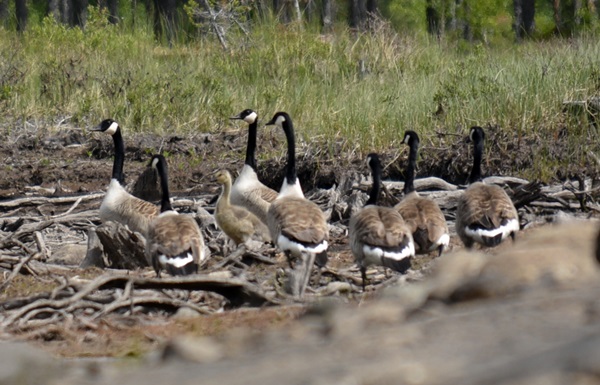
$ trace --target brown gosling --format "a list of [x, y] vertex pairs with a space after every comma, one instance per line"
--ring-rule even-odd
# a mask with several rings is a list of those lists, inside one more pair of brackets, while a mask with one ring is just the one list
[[232, 239], [237, 246], [244, 244], [256, 234], [260, 236], [263, 241], [270, 241], [267, 226], [255, 215], [244, 207], [231, 204], [230, 197], [232, 185], [232, 179], [230, 173], [226, 170], [221, 170], [216, 173], [216, 179], [218, 183], [222, 185], [222, 191], [216, 205], [215, 215], [215, 219], [219, 227], [228, 237]]

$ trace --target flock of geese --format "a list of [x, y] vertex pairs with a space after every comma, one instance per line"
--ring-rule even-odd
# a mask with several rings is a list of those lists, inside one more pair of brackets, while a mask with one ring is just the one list
[[[216, 173], [216, 181], [223, 186], [214, 213], [217, 225], [237, 245], [244, 244], [254, 235], [271, 242], [286, 255], [290, 268], [299, 263], [308, 269], [309, 273], [299, 292], [303, 295], [313, 264], [320, 268], [326, 265], [329, 236], [327, 220], [319, 206], [305, 197], [296, 170], [294, 126], [291, 117], [286, 112], [277, 112], [265, 125], [274, 125], [283, 130], [287, 140], [287, 158], [283, 183], [278, 192], [267, 187], [258, 180], [255, 154], [257, 141], [258, 115], [255, 111], [248, 109], [230, 119], [246, 121], [249, 131], [245, 162], [238, 177], [233, 183], [229, 171], [221, 170]], [[348, 232], [350, 248], [361, 271], [364, 291], [367, 280], [366, 268], [374, 263], [402, 273], [409, 269], [413, 255], [437, 252], [438, 257], [450, 243], [450, 236], [445, 218], [438, 205], [432, 200], [421, 196], [415, 191], [414, 182], [419, 143], [419, 137], [415, 131], [406, 131], [403, 141], [409, 148], [403, 199], [394, 207], [385, 207], [377, 204], [381, 186], [382, 167], [378, 154], [368, 154], [366, 161], [371, 171], [373, 181], [366, 204], [351, 217]], [[170, 204], [167, 161], [162, 155], [153, 155], [150, 164], [157, 172], [162, 192], [160, 206], [136, 197], [125, 191], [123, 174], [124, 146], [120, 125], [112, 119], [107, 119], [94, 129], [112, 136], [114, 144], [114, 161], [111, 180], [99, 210], [101, 221], [116, 221], [146, 236], [146, 257], [160, 278], [162, 270], [171, 275], [186, 275], [196, 273], [207, 257], [202, 234], [196, 220], [190, 215], [178, 214]], [[469, 138], [473, 145], [473, 166], [468, 180], [470, 186], [460, 195], [456, 218], [456, 232], [466, 247], [471, 248], [475, 242], [485, 247], [496, 246], [509, 236], [513, 238], [519, 229], [518, 214], [511, 200], [502, 188], [482, 183], [481, 164], [483, 154], [484, 132], [481, 127], [471, 127]]]

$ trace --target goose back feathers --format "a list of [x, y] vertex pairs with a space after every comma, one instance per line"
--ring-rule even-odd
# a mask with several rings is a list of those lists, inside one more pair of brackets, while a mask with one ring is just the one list
[[484, 184], [481, 180], [481, 167], [484, 139], [484, 130], [480, 127], [472, 127], [470, 133], [470, 139], [473, 144], [474, 163], [469, 178], [470, 185], [459, 199], [457, 210], [456, 229], [461, 240], [469, 249], [475, 242], [487, 247], [496, 246], [509, 236], [514, 240], [515, 234], [520, 230], [518, 214], [511, 200], [504, 190], [498, 186]]
[[377, 206], [377, 201], [380, 189], [381, 177], [381, 164], [377, 154], [368, 154], [367, 162], [372, 171], [373, 183], [366, 206], [350, 218], [349, 230], [350, 246], [356, 261], [360, 268], [363, 280], [363, 291], [366, 283], [366, 266], [373, 264], [387, 267], [402, 273], [409, 269], [411, 265], [411, 258], [416, 254], [412, 236], [409, 228], [397, 210], [387, 207]]
[[172, 209], [170, 202], [166, 161], [162, 155], [154, 155], [152, 159], [152, 166], [156, 167], [160, 180], [162, 192], [161, 205], [161, 213], [151, 223], [149, 227], [146, 248], [146, 254], [159, 277], [161, 270], [165, 270], [172, 275], [187, 275], [196, 273], [199, 265], [206, 259], [203, 236], [197, 223], [194, 218], [188, 215], [181, 215]]
[[416, 132], [408, 130], [405, 134], [403, 142], [409, 146], [409, 154], [406, 172], [406, 179], [404, 187], [404, 198], [395, 207], [401, 215], [409, 227], [413, 237], [416, 253], [423, 254], [431, 252], [437, 249], [440, 256], [446, 246], [448, 246], [450, 238], [446, 220], [439, 206], [432, 200], [418, 195], [414, 188], [414, 181], [417, 155], [418, 155], [419, 138]]

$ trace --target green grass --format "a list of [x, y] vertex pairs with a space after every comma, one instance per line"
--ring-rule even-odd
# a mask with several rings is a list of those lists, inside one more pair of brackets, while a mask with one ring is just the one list
[[[343, 29], [327, 37], [304, 29], [272, 23], [254, 26], [250, 36], [228, 35], [232, 50], [226, 54], [215, 40], [205, 39], [192, 44], [167, 48], [155, 43], [149, 27], [134, 31], [107, 24], [97, 12], [92, 12], [86, 30], [68, 29], [49, 20], [33, 26], [22, 36], [0, 29], [0, 105], [3, 123], [19, 118], [55, 121], [68, 116], [75, 125], [88, 127], [107, 117], [115, 117], [127, 130], [163, 133], [215, 132], [231, 124], [227, 118], [245, 108], [255, 108], [266, 120], [277, 110], [286, 110], [293, 118], [299, 135], [308, 140], [314, 136], [328, 142], [341, 141], [346, 149], [357, 149], [363, 153], [398, 147], [405, 129], [414, 129], [426, 136], [438, 132], [465, 134], [470, 125], [496, 125], [515, 135], [538, 135], [549, 140], [564, 126], [572, 127], [581, 139], [593, 136], [583, 118], [566, 116], [562, 111], [563, 99], [581, 99], [600, 94], [600, 39], [595, 36], [498, 46], [468, 45], [446, 41], [438, 42], [422, 37], [400, 36], [384, 25], [373, 34], [355, 34]], [[447, 113], [442, 117], [433, 116], [439, 102]], [[366, 74], [359, 71], [359, 60], [365, 61]], [[532, 173], [541, 175], [545, 170], [539, 169]], [[581, 141], [575, 140], [573, 146], [581, 146]]]

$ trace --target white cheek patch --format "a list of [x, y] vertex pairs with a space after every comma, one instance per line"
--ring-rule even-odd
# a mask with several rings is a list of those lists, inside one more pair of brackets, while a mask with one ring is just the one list
[[250, 124], [255, 122], [257, 118], [257, 114], [256, 112], [252, 112], [252, 113], [248, 115], [243, 119], [245, 122]]
[[152, 161], [152, 168], [156, 169], [158, 164], [159, 160], [158, 158], [154, 158]]
[[286, 120], [286, 119], [283, 115], [279, 115], [281, 116], [278, 116], [275, 122], [275, 124], [279, 125], [280, 127]]
[[411, 138], [407, 135], [406, 135], [403, 142], [404, 144], [408, 144], [410, 139]]
[[469, 138], [472, 142], [473, 140], [473, 135], [475, 131], [473, 128], [470, 133]]
[[113, 122], [106, 131], [106, 133], [111, 134], [109, 135], [114, 135], [119, 127], [118, 123], [117, 122]]

